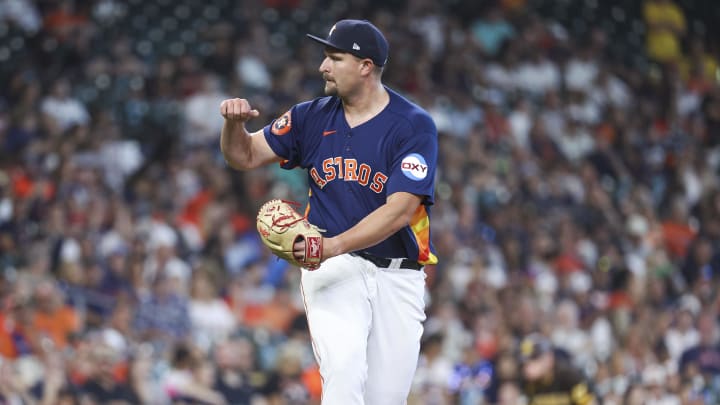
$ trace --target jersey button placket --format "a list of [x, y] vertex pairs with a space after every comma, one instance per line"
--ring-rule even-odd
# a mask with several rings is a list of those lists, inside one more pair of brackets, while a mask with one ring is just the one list
[[[346, 134], [345, 149], [344, 147], [346, 153], [351, 151], [350, 141], [351, 135], [351, 131], [348, 131]], [[349, 194], [352, 194], [353, 192], [352, 188], [349, 182], [345, 181], [345, 188]], [[348, 158], [350, 154], [346, 154], [343, 158]]]

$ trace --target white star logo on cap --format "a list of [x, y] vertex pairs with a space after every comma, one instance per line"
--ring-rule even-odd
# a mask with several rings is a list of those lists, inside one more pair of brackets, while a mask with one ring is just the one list
[[360, 50], [360, 46], [357, 43], [353, 43], [352, 47], [354, 51], [355, 50]]

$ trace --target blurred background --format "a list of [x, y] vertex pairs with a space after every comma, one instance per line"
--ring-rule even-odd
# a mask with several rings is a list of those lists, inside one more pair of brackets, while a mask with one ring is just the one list
[[441, 263], [429, 270], [426, 329], [411, 404], [524, 404], [516, 344], [526, 333], [539, 332], [572, 357], [606, 405], [629, 403], [716, 404], [720, 402], [720, 181], [720, 3], [712, 0], [416, 0], [268, 0], [260, 1], [124, 0], [0, 0], [0, 404], [319, 404], [320, 386], [299, 293], [299, 271], [269, 255], [257, 238], [253, 219], [260, 204], [273, 197], [306, 202], [305, 173], [271, 167], [246, 173], [229, 170], [219, 152], [220, 101], [232, 97], [247, 98], [262, 114], [248, 125], [255, 131], [297, 102], [321, 95], [321, 48], [305, 39], [306, 32], [322, 35], [340, 18], [368, 18], [387, 35], [391, 56], [384, 75], [386, 83], [430, 111], [440, 132], [440, 152], [432, 235]]

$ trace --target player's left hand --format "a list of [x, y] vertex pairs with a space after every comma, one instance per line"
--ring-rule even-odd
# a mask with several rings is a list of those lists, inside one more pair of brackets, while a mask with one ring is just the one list
[[[299, 262], [303, 262], [305, 257], [306, 251], [306, 244], [304, 239], [300, 239], [294, 243], [293, 248], [293, 255], [295, 259]], [[320, 262], [316, 264], [311, 266], [312, 265], [305, 264], [304, 268], [305, 266], [309, 270], [315, 270], [320, 266]], [[324, 258], [321, 253], [321, 261], [323, 257]]]
[[275, 199], [263, 204], [258, 213], [257, 220], [257, 228], [263, 243], [276, 255], [295, 265], [312, 270], [318, 267], [322, 261], [323, 247], [323, 238], [318, 228], [307, 221], [306, 217], [298, 213], [294, 208], [296, 203]]

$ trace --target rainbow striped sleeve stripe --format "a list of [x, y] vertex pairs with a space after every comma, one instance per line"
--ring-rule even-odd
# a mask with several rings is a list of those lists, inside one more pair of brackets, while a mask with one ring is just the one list
[[418, 246], [418, 262], [423, 265], [430, 264], [436, 264], [438, 261], [437, 257], [433, 254], [430, 248], [430, 221], [425, 206], [421, 204], [416, 210], [410, 222], [410, 226]]

